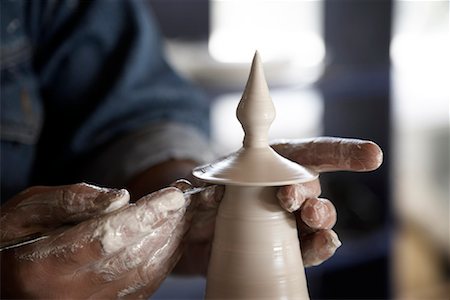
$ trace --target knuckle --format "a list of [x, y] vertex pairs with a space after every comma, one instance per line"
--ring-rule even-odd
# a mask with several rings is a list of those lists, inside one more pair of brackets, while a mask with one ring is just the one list
[[58, 206], [62, 208], [66, 208], [66, 207], [71, 205], [73, 201], [75, 193], [74, 192], [71, 188], [61, 188], [59, 191], [58, 189], [56, 201]]

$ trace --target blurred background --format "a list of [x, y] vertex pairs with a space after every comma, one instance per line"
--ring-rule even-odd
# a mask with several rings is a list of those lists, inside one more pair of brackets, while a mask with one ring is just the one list
[[[243, 134], [234, 114], [246, 81], [253, 53], [258, 48], [264, 61], [266, 75], [278, 116], [271, 130], [271, 138], [303, 138], [323, 135], [361, 138], [376, 141], [384, 150], [384, 163], [380, 169], [371, 173], [335, 173], [322, 175], [323, 195], [333, 201], [338, 211], [337, 231], [343, 244], [331, 260], [306, 271], [312, 299], [448, 299], [450, 294], [449, 173], [450, 60], [449, 1], [351, 0], [319, 0], [315, 1], [287, 0], [148, 0], [150, 13], [156, 16], [166, 41], [166, 56], [177, 71], [204, 90], [211, 102], [212, 142], [220, 155], [240, 148]], [[204, 279], [168, 278], [153, 299], [199, 299], [203, 296]]]

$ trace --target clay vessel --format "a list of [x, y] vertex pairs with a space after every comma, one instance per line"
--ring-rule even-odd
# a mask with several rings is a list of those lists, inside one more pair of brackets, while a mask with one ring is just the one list
[[271, 99], [258, 52], [256, 52], [253, 61], [247, 85], [237, 109], [237, 116], [243, 127], [245, 134], [242, 148], [224, 159], [196, 168], [193, 172], [194, 176], [207, 182], [225, 185], [225, 193], [219, 208], [207, 278], [206, 299], [309, 299], [295, 220], [293, 215], [284, 211], [277, 202], [276, 191], [278, 186], [314, 180], [319, 175], [280, 156], [268, 146], [268, 130], [275, 117], [275, 110]]

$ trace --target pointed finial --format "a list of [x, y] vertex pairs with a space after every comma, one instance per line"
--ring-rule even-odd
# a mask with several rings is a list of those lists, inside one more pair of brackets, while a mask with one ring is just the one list
[[254, 56], [249, 77], [243, 94], [237, 109], [237, 117], [241, 123], [245, 133], [243, 147], [236, 152], [218, 161], [197, 168], [192, 172], [195, 177], [210, 183], [249, 186], [278, 186], [311, 181], [318, 177], [318, 174], [280, 156], [268, 144], [268, 134], [269, 128], [275, 117], [275, 109], [270, 96], [268, 87], [266, 82], [260, 57], [257, 51]]
[[259, 53], [256, 50], [252, 63], [250, 74], [243, 94], [237, 109], [237, 117], [241, 124], [245, 133], [243, 144], [244, 148], [259, 147], [268, 147], [268, 134], [269, 128], [275, 117], [275, 109], [269, 93], [269, 89], [264, 75], [264, 71]]

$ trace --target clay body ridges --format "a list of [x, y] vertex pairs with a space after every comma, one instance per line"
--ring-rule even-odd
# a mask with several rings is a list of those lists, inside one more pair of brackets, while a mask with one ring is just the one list
[[196, 177], [207, 182], [225, 185], [225, 192], [217, 215], [215, 233], [207, 278], [206, 299], [309, 299], [295, 219], [293, 215], [284, 211], [278, 203], [276, 196], [277, 186], [311, 181], [317, 178], [317, 174], [280, 156], [269, 147], [268, 140], [269, 128], [275, 117], [275, 111], [265, 78], [260, 57], [256, 52], [246, 87], [237, 109], [237, 116], [242, 125], [245, 135], [242, 148], [224, 159], [195, 169], [193, 173]]

